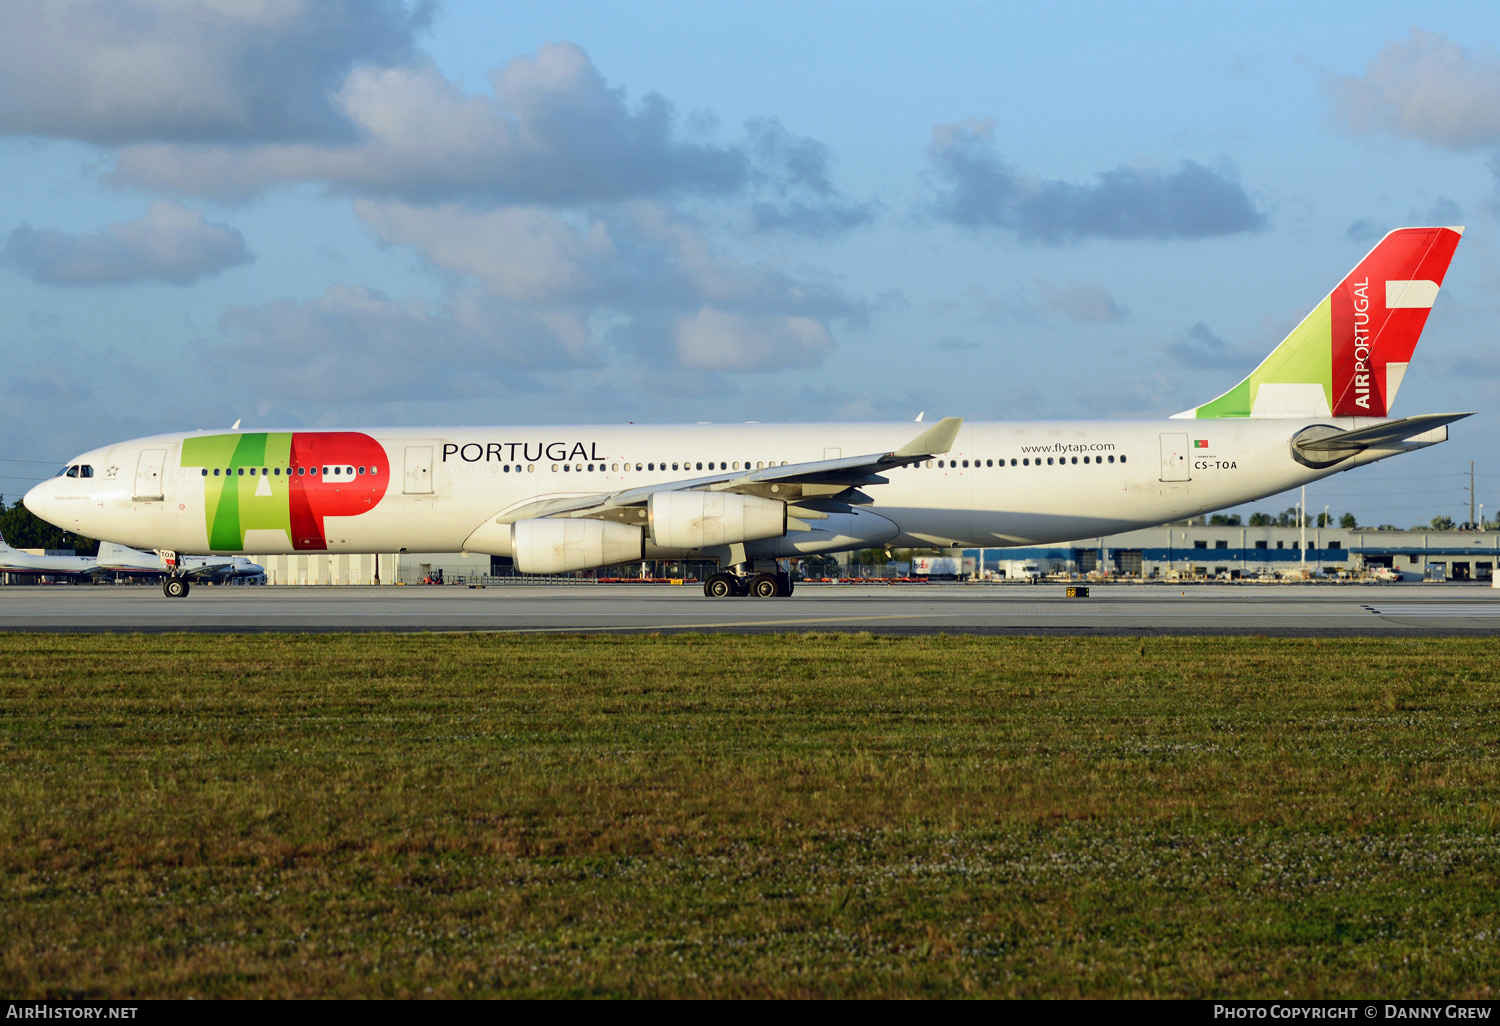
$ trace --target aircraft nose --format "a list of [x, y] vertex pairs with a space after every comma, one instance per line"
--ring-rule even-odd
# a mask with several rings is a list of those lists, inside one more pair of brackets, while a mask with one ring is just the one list
[[30, 489], [23, 497], [23, 504], [34, 515], [44, 520], [48, 520], [48, 496], [51, 482], [43, 482]]

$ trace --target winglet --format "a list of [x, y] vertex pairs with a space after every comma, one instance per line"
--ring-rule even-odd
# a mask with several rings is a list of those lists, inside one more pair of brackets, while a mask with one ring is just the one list
[[945, 417], [891, 455], [898, 457], [917, 457], [945, 453], [952, 448], [963, 422], [963, 418], [953, 417]]

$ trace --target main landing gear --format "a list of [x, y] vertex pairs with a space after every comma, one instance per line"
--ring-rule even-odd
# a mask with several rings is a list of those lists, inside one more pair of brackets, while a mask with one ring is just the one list
[[779, 568], [752, 573], [747, 564], [739, 564], [731, 571], [716, 572], [704, 581], [704, 595], [710, 598], [721, 598], [750, 596], [759, 598], [788, 597], [793, 593], [793, 583], [790, 573]]

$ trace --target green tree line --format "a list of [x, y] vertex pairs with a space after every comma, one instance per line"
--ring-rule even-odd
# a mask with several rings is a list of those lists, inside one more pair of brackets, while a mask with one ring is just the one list
[[17, 499], [7, 509], [3, 495], [0, 495], [0, 532], [6, 543], [17, 548], [73, 549], [78, 555], [97, 555], [98, 541], [59, 528], [35, 516]]

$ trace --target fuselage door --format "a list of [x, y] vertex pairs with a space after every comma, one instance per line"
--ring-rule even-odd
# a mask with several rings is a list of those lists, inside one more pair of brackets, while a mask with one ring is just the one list
[[161, 501], [163, 497], [163, 471], [166, 453], [166, 449], [149, 449], [141, 452], [136, 469], [133, 497], [134, 501]]
[[1165, 482], [1190, 480], [1191, 463], [1189, 458], [1188, 437], [1187, 433], [1161, 433], [1160, 438], [1161, 468], [1160, 480]]
[[433, 447], [429, 446], [406, 446], [405, 451], [405, 459], [403, 485], [403, 494], [432, 494], [434, 490], [432, 476]]

